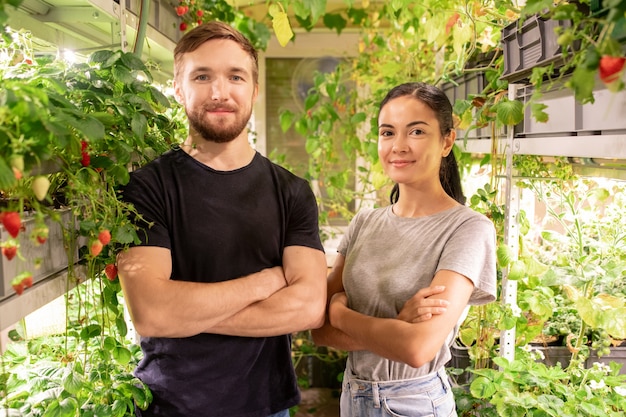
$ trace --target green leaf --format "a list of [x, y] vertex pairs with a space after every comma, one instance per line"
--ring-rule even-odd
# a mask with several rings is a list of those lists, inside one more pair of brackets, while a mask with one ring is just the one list
[[140, 113], [134, 113], [131, 122], [131, 127], [134, 134], [142, 141], [147, 130], [147, 124], [148, 122], [146, 116]]
[[116, 346], [112, 351], [112, 355], [115, 360], [119, 363], [123, 365], [125, 365], [129, 363], [132, 357], [131, 352], [126, 348], [120, 345]]
[[496, 252], [497, 256], [498, 265], [501, 267], [505, 267], [509, 265], [512, 260], [516, 258], [516, 257], [511, 248], [506, 244], [500, 244], [498, 247]]
[[582, 104], [594, 102], [593, 90], [595, 83], [595, 71], [586, 69], [582, 66], [577, 66], [570, 79], [564, 85], [574, 91], [575, 100]]
[[133, 53], [127, 52], [121, 56], [121, 60], [123, 64], [132, 70], [140, 70], [144, 72], [149, 76], [148, 71], [143, 61]]
[[101, 326], [97, 324], [91, 324], [82, 328], [80, 335], [81, 339], [85, 341], [98, 336], [101, 334]]
[[287, 14], [281, 11], [272, 16], [272, 25], [278, 41], [281, 46], [285, 47], [289, 41], [293, 38], [294, 34], [291, 28]]
[[315, 24], [321, 16], [325, 14], [327, 1], [325, 0], [302, 0], [307, 5], [311, 12], [311, 19], [313, 24]]
[[522, 278], [526, 275], [526, 268], [525, 263], [521, 260], [514, 260], [509, 266], [508, 275], [508, 279], [513, 280], [518, 280]]
[[497, 390], [493, 382], [482, 376], [480, 376], [473, 380], [470, 386], [470, 391], [473, 396], [477, 398], [485, 398], [489, 399], [495, 394]]
[[347, 25], [347, 21], [340, 14], [332, 13], [328, 13], [324, 15], [323, 20], [324, 24], [327, 28], [336, 30], [339, 35], [342, 31]]
[[358, 112], [351, 117], [351, 122], [352, 124], [356, 124], [361, 123], [365, 121], [367, 117], [366, 113], [362, 112]]
[[64, 377], [62, 382], [64, 390], [65, 390], [71, 394], [76, 394], [82, 389], [85, 384], [80, 374], [73, 371], [69, 371]]
[[283, 133], [287, 132], [291, 126], [295, 117], [294, 113], [288, 110], [282, 110], [284, 111], [280, 112], [279, 118], [281, 129]]
[[305, 100], [305, 110], [309, 110], [312, 109], [319, 100], [319, 94], [315, 93], [307, 95], [307, 96]]
[[549, 119], [549, 115], [544, 110], [548, 107], [545, 103], [540, 103], [532, 102], [531, 105], [531, 114], [534, 119], [538, 122], [542, 123], [546, 123]]
[[523, 105], [521, 101], [517, 100], [510, 100], [504, 97], [502, 100], [493, 106], [493, 110], [495, 110], [497, 115], [497, 119], [501, 124], [509, 126], [513, 126], [521, 122], [524, 116], [523, 111]]
[[11, 189], [16, 183], [16, 179], [12, 169], [5, 161], [4, 158], [0, 158], [0, 189], [5, 190]]
[[122, 337], [124, 337], [128, 334], [128, 329], [127, 324], [123, 317], [117, 317], [115, 321], [118, 331]]
[[306, 152], [310, 154], [314, 151], [320, 147], [319, 140], [318, 138], [307, 138], [306, 142], [305, 143], [305, 148]]
[[[104, 63], [108, 61], [114, 54], [117, 58], [118, 57], [120, 56], [120, 52], [115, 52], [111, 50], [101, 50], [93, 53], [89, 56], [88, 61], [88, 62], [93, 63]], [[114, 61], [118, 59], [116, 58], [115, 57]]]
[[550, 10], [553, 6], [553, 0], [528, 0], [525, 5], [522, 9], [521, 20], [525, 17], [531, 16], [531, 15], [544, 12], [546, 10]]

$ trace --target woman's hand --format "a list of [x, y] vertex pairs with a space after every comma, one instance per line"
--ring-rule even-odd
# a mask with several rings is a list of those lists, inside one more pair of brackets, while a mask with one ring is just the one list
[[429, 320], [435, 315], [442, 314], [447, 311], [448, 301], [443, 299], [431, 298], [434, 295], [442, 293], [446, 288], [442, 286], [434, 286], [430, 287], [424, 288], [419, 291], [405, 303], [397, 317], [397, 319], [412, 323], [416, 323]]
[[343, 308], [347, 307], [348, 301], [346, 293], [342, 291], [337, 293], [332, 296], [328, 309], [328, 314], [329, 320], [332, 326], [338, 328], [337, 323], [338, 316]]

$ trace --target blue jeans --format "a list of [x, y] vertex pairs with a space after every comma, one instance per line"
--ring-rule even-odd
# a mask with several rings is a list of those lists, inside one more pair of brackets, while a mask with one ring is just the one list
[[277, 413], [273, 414], [267, 417], [289, 417], [290, 415], [289, 409], [287, 409], [282, 411], [281, 411]]
[[340, 403], [340, 417], [457, 417], [455, 402], [448, 377], [443, 367], [440, 371], [415, 379], [388, 381], [368, 381], [357, 379], [352, 375], [344, 374], [344, 378]]

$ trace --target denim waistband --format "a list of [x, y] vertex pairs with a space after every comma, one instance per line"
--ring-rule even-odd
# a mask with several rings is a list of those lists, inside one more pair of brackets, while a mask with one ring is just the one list
[[446, 391], [450, 386], [448, 382], [448, 378], [444, 366], [437, 371], [431, 373], [417, 378], [408, 379], [377, 381], [364, 380], [356, 377], [348, 370], [344, 376], [344, 388], [349, 390], [354, 395], [373, 397], [374, 407], [380, 407], [380, 396], [384, 396], [388, 393], [392, 393], [398, 395], [406, 392], [407, 395], [417, 394], [429, 391], [436, 385], [443, 386]]

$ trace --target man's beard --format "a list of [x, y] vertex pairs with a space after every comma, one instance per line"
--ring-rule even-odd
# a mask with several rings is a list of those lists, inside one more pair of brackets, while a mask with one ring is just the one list
[[187, 112], [190, 127], [194, 130], [207, 141], [218, 143], [226, 143], [231, 141], [240, 135], [247, 125], [251, 115], [251, 110], [245, 118], [235, 112], [236, 117], [233, 123], [229, 124], [223, 119], [216, 122], [212, 122], [207, 119], [207, 108], [201, 107], [199, 110]]

